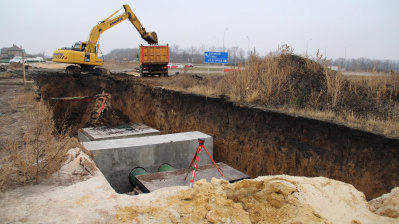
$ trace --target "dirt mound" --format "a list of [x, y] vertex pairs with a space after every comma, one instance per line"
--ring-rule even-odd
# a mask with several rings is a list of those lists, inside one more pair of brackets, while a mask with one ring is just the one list
[[[312, 223], [328, 223], [328, 221], [316, 214], [314, 210], [309, 206], [301, 206], [299, 200], [292, 194], [298, 191], [295, 185], [285, 181], [275, 180], [269, 182], [244, 180], [235, 184], [228, 184], [227, 182], [214, 179], [211, 185], [203, 180], [196, 183], [197, 185], [193, 190], [183, 191], [176, 197], [171, 199], [170, 206], [178, 204], [180, 208], [179, 210], [182, 222], [195, 221], [195, 222], [208, 221], [214, 223], [226, 223], [230, 222], [245, 223], [280, 223], [284, 221]], [[173, 202], [177, 199], [177, 203]]]
[[[293, 103], [297, 105], [295, 106], [300, 106], [307, 103], [311, 100], [312, 94], [319, 92], [327, 92], [326, 77], [326, 71], [324, 67], [320, 64], [313, 61], [307, 58], [305, 58], [295, 55], [282, 55], [276, 58], [277, 62], [279, 65], [280, 70], [289, 69], [290, 71], [284, 84], [288, 86], [292, 90], [291, 94], [295, 95]], [[334, 75], [338, 75], [335, 72]]]
[[193, 189], [183, 190], [178, 194], [153, 202], [151, 206], [128, 206], [120, 208], [116, 213], [115, 220], [122, 223], [155, 223], [159, 222], [168, 223], [290, 223], [396, 223], [395, 219], [387, 218], [374, 214], [369, 210], [363, 194], [350, 185], [337, 181], [325, 178], [313, 178], [295, 177], [282, 175], [278, 176], [259, 177], [253, 180], [245, 180], [231, 184], [223, 180], [213, 179], [211, 184], [203, 180], [196, 182]]
[[20, 63], [10, 63], [8, 67], [11, 68], [22, 68], [22, 64]]
[[225, 77], [221, 80], [217, 88], [221, 89], [223, 93], [231, 98], [235, 101], [246, 101], [252, 103], [266, 104], [276, 106], [289, 105], [297, 107], [305, 107], [312, 103], [318, 98], [323, 98], [328, 92], [328, 83], [327, 81], [329, 72], [335, 76], [334, 72], [327, 69], [321, 64], [300, 56], [289, 54], [280, 54], [275, 56], [260, 58], [252, 57], [245, 69], [240, 70], [233, 74]]
[[261, 58], [256, 57], [252, 57], [245, 69], [239, 71], [234, 74], [226, 76], [220, 81], [217, 87], [218, 91], [235, 101], [246, 102], [276, 107], [305, 108], [309, 108], [315, 110], [332, 111], [338, 114], [346, 115], [349, 112], [353, 113], [353, 116], [366, 118], [371, 116], [381, 119], [397, 119], [397, 115], [399, 95], [398, 87], [399, 85], [399, 78], [395, 75], [370, 79], [352, 80], [345, 77], [339, 72], [334, 71], [327, 68], [327, 63], [321, 59], [315, 61], [295, 55], [287, 54], [280, 54], [280, 55]]
[[[23, 67], [22, 63], [10, 63], [8, 67], [8, 68], [15, 69], [22, 69]], [[25, 64], [25, 69], [27, 70], [30, 66], [27, 64]]]
[[391, 192], [373, 200], [369, 202], [372, 211], [376, 213], [381, 215], [386, 216], [393, 218], [399, 218], [399, 187], [395, 187]]

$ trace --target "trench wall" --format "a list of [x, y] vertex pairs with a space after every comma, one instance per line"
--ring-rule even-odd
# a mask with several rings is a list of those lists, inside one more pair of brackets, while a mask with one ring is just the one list
[[[129, 118], [131, 122], [140, 122], [160, 130], [163, 134], [191, 131], [200, 131], [214, 137], [214, 159], [218, 162], [223, 162], [253, 177], [264, 175], [284, 174], [300, 176], [324, 176], [352, 184], [359, 190], [365, 193], [367, 199], [372, 199], [390, 191], [394, 187], [399, 185], [399, 140], [386, 138], [382, 136], [349, 128], [328, 122], [299, 117], [243, 105], [238, 105], [221, 98], [212, 98], [172, 91], [159, 87], [153, 87], [144, 83], [138, 79], [111, 77], [94, 77], [89, 76], [76, 79], [70, 78], [64, 78], [62, 82], [68, 83], [64, 88], [70, 88], [67, 92], [84, 90], [86, 94], [98, 94], [101, 90], [112, 94], [111, 106], [120, 111]], [[50, 90], [52, 83], [57, 82], [58, 78], [53, 77], [41, 78], [41, 91], [53, 94]]]

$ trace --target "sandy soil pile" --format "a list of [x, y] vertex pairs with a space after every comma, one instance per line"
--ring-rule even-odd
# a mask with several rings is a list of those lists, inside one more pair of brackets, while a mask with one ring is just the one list
[[399, 187], [395, 187], [391, 192], [380, 197], [370, 201], [369, 203], [372, 211], [378, 214], [394, 218], [399, 218]]
[[160, 221], [167, 223], [272, 223], [399, 223], [399, 219], [393, 219], [375, 214], [369, 210], [369, 206], [365, 199], [364, 194], [358, 191], [351, 185], [341, 182], [321, 177], [314, 178], [298, 177], [281, 175], [277, 176], [260, 177], [253, 180], [246, 180], [232, 184], [215, 179], [210, 184], [203, 180], [197, 181], [193, 189], [183, 190], [177, 195], [168, 197], [166, 201], [156, 201], [155, 206], [131, 206], [120, 208], [116, 215], [116, 221], [124, 223], [128, 222], [139, 223], [156, 223]]
[[[59, 172], [53, 176], [52, 182], [45, 184], [22, 187], [1, 194], [0, 199], [0, 209], [0, 220], [5, 223], [14, 222], [39, 223], [341, 223], [399, 223], [399, 219], [385, 217], [371, 212], [363, 194], [355, 189], [352, 185], [322, 177], [312, 178], [288, 176], [284, 175], [261, 177], [251, 180], [246, 180], [231, 184], [223, 180], [213, 179], [211, 184], [203, 180], [197, 181], [193, 189], [186, 187], [175, 187], [161, 189], [152, 193], [135, 196], [117, 194], [110, 186], [93, 162], [82, 150], [76, 148], [69, 151], [68, 158]], [[392, 196], [386, 196], [378, 202], [386, 205], [390, 203], [392, 210], [399, 211], [397, 203], [397, 189]], [[380, 206], [376, 205], [377, 211]]]

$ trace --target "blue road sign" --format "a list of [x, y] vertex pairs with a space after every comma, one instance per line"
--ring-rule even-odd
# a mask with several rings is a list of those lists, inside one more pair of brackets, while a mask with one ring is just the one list
[[227, 64], [228, 62], [228, 52], [204, 52], [204, 63], [210, 63]]

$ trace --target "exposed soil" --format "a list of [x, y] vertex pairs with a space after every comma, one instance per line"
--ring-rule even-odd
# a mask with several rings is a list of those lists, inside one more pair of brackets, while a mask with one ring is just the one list
[[[52, 176], [55, 182], [17, 188], [0, 195], [0, 203], [7, 206], [0, 206], [0, 220], [6, 223], [151, 223], [279, 223], [397, 223], [398, 219], [378, 215], [371, 212], [363, 194], [350, 185], [337, 181], [321, 177], [311, 178], [286, 176], [286, 175], [262, 177], [252, 180], [246, 180], [230, 184], [223, 180], [213, 179], [210, 184], [203, 180], [196, 181], [193, 188], [180, 186], [160, 189], [149, 194], [143, 194], [136, 196], [115, 193], [109, 184], [90, 158], [82, 151], [76, 148], [68, 151], [68, 159], [59, 171]], [[398, 206], [394, 203], [390, 203], [393, 212], [398, 212]], [[376, 206], [376, 210], [386, 208], [388, 203], [384, 206]], [[385, 197], [384, 200], [395, 200], [391, 197]]]
[[[292, 116], [250, 106], [231, 103], [222, 98], [212, 98], [171, 91], [161, 87], [160, 83], [173, 82], [173, 78], [142, 79], [119, 75], [99, 77], [85, 76], [75, 79], [59, 72], [32, 71], [44, 97], [85, 96], [98, 94], [103, 91], [112, 95], [101, 116], [97, 115], [102, 99], [86, 102], [51, 102], [60, 125], [65, 121], [76, 130], [82, 127], [128, 122], [140, 122], [159, 129], [164, 133], [198, 130], [214, 136], [214, 154], [215, 160], [224, 162], [254, 177], [259, 175], [282, 174], [329, 177], [351, 183], [359, 190], [364, 191], [369, 199], [390, 191], [398, 182], [398, 140], [352, 129], [327, 122]], [[89, 156], [79, 149], [71, 149], [60, 171], [56, 173], [46, 183], [10, 189], [0, 196], [0, 214], [0, 219], [7, 223], [19, 222], [30, 223], [172, 223], [193, 221], [197, 223], [263, 223], [398, 223], [397, 187], [389, 194], [370, 202], [373, 211], [384, 216], [377, 215], [371, 212], [363, 194], [350, 185], [322, 177], [310, 178], [285, 176], [268, 176], [229, 185], [219, 179], [208, 183], [198, 181], [192, 189], [181, 187], [162, 189], [155, 192], [134, 197], [115, 193]], [[9, 101], [24, 90], [20, 73], [0, 80], [0, 114], [0, 140], [12, 139], [22, 135], [23, 120], [20, 112], [25, 108], [12, 109]]]
[[16, 95], [24, 91], [23, 81], [20, 75], [14, 74], [10, 74], [5, 77], [4, 76], [0, 78], [0, 158], [4, 157], [3, 156], [2, 146], [7, 143], [7, 140], [12, 140], [18, 138], [22, 136], [23, 126], [24, 122], [21, 118], [23, 110], [30, 107], [30, 105], [25, 105], [25, 108], [13, 108], [12, 101]]
[[[51, 73], [37, 76], [37, 81], [41, 84], [40, 91], [44, 97], [80, 96], [95, 95], [103, 92], [110, 93], [112, 97], [110, 103], [112, 110], [104, 111], [104, 116], [110, 115], [111, 119], [105, 118], [101, 124], [106, 125], [128, 120], [132, 122], [143, 123], [159, 130], [163, 133], [173, 133], [187, 131], [200, 131], [214, 136], [214, 157], [216, 161], [221, 161], [253, 177], [265, 175], [286, 174], [298, 176], [323, 176], [353, 184], [356, 188], [365, 193], [367, 198], [371, 199], [386, 193], [399, 184], [399, 155], [397, 147], [399, 140], [387, 138], [376, 134], [351, 129], [337, 124], [284, 114], [253, 107], [249, 105], [240, 105], [229, 102], [222, 98], [213, 98], [172, 91], [156, 85], [163, 80], [168, 83], [175, 77], [148, 79], [118, 75], [96, 77], [88, 75], [75, 79], [64, 74]], [[59, 118], [63, 117], [66, 110], [71, 112], [67, 119], [76, 129], [96, 124], [95, 119], [89, 119], [92, 112], [98, 110], [90, 103], [57, 103], [54, 110]]]

